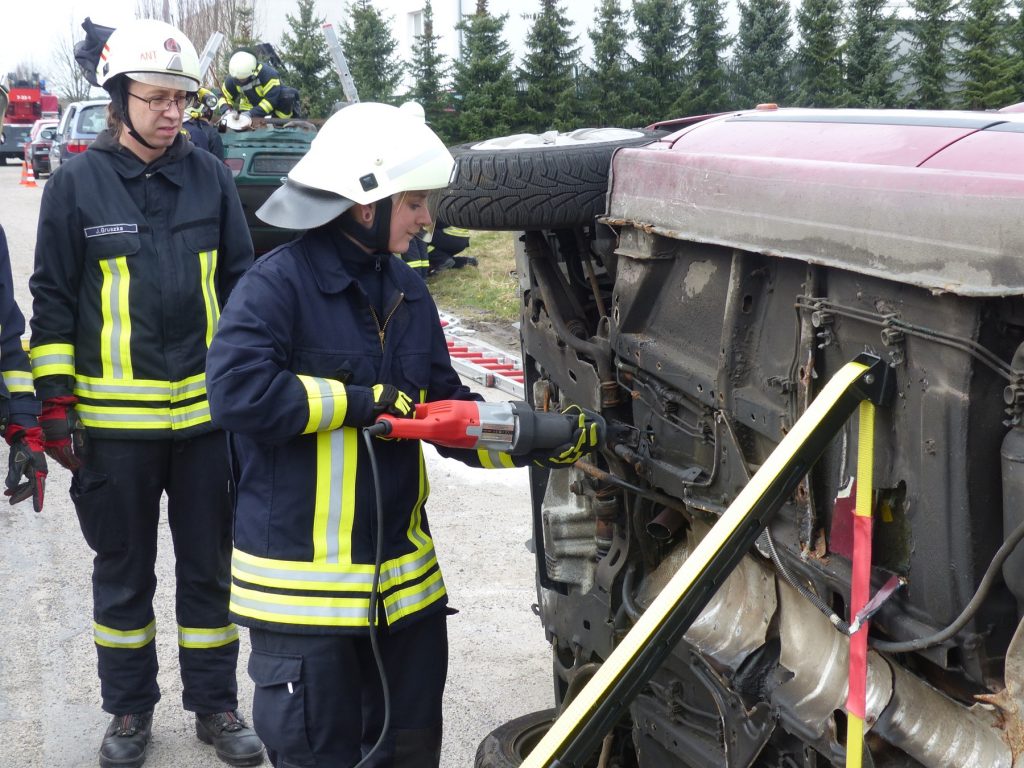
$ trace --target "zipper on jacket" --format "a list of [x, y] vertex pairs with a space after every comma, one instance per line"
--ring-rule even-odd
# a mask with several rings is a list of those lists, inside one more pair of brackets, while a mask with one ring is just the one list
[[390, 320], [398, 309], [404, 299], [404, 292], [400, 292], [398, 299], [393, 307], [386, 316], [382, 325], [372, 304], [367, 304], [376, 325], [382, 352], [384, 351], [385, 341], [385, 335], [387, 326]]

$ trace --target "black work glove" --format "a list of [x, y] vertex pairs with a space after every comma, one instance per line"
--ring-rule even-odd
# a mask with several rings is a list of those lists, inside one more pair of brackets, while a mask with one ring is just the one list
[[26, 428], [15, 424], [10, 424], [4, 434], [10, 446], [9, 467], [5, 493], [12, 506], [30, 497], [33, 501], [33, 507], [36, 512], [42, 511], [48, 469], [44, 451], [42, 430], [38, 426]]
[[402, 418], [414, 418], [415, 410], [413, 402], [409, 396], [393, 385], [389, 384], [376, 384], [371, 387], [373, 398], [373, 415], [374, 419], [385, 413]]
[[44, 447], [47, 455], [69, 470], [75, 471], [83, 465], [87, 452], [86, 432], [84, 425], [74, 409], [78, 398], [69, 395], [45, 400], [39, 420], [44, 437]]
[[599, 446], [602, 438], [601, 422], [590, 416], [578, 406], [572, 405], [561, 412], [568, 417], [573, 418], [576, 424], [576, 428], [569, 442], [543, 453], [535, 453], [530, 457], [535, 465], [552, 469], [566, 468], [576, 463], [585, 455]]

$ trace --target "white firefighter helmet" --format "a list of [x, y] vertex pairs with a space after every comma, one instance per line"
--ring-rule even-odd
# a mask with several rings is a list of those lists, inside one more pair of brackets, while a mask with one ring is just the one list
[[251, 78], [256, 72], [258, 65], [257, 59], [251, 52], [245, 51], [238, 51], [231, 56], [228, 66], [229, 75], [236, 80], [245, 81]]
[[401, 192], [439, 189], [447, 186], [454, 166], [454, 159], [440, 138], [418, 117], [398, 107], [362, 101], [335, 113], [324, 124], [312, 142], [310, 150], [290, 171], [284, 183], [256, 213], [260, 219], [274, 226], [291, 229], [309, 229], [329, 222], [356, 203], [369, 204]]
[[136, 81], [160, 87], [192, 92], [198, 89], [201, 81], [198, 56], [193, 45], [181, 31], [167, 23], [152, 19], [139, 19], [119, 26], [111, 34], [102, 50], [96, 70], [97, 84], [109, 90], [111, 81], [118, 75], [125, 75]]

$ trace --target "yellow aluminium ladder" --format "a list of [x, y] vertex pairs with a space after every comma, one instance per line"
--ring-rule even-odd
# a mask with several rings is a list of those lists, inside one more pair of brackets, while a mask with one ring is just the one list
[[884, 406], [893, 388], [892, 370], [876, 356], [861, 354], [835, 374], [641, 617], [522, 763], [522, 768], [580, 768], [607, 732], [620, 719], [634, 697], [658, 669], [708, 602], [766, 527], [773, 514], [787, 501], [800, 481], [856, 409], [864, 401]]

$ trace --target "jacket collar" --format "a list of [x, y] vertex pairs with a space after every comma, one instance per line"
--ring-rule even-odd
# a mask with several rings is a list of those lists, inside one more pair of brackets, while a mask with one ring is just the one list
[[[339, 293], [347, 289], [356, 280], [345, 266], [345, 255], [350, 249], [353, 256], [357, 255], [357, 246], [342, 235], [335, 236], [326, 226], [309, 231], [299, 239], [318, 287], [322, 292], [330, 294]], [[421, 277], [405, 265], [400, 258], [391, 254], [387, 254], [387, 274], [397, 289], [405, 294], [405, 301], [414, 301], [424, 298], [427, 294], [427, 288]]]
[[158, 173], [179, 187], [184, 185], [184, 169], [179, 161], [195, 150], [190, 141], [180, 132], [168, 150], [152, 163], [147, 165], [114, 137], [109, 130], [103, 130], [90, 146], [88, 150], [104, 152], [111, 157], [115, 171], [125, 179], [133, 179], [146, 174]]

